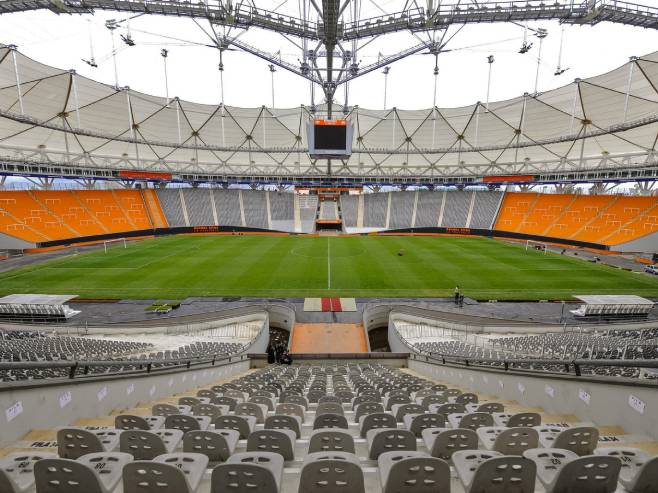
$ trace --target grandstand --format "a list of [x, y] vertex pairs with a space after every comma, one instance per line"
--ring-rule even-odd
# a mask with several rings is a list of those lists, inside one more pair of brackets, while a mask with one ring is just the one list
[[[658, 52], [628, 53], [646, 49], [630, 33], [658, 29], [658, 7], [614, 0], [362, 2], [358, 0], [247, 2], [0, 0], [0, 493], [658, 493]], [[579, 52], [596, 45], [591, 67], [566, 66], [575, 63], [572, 32], [600, 33], [601, 26], [611, 27], [616, 44], [607, 61], [600, 63], [608, 44], [579, 42]], [[481, 25], [506, 22], [511, 39], [459, 44], [460, 37]], [[501, 80], [516, 88], [532, 64], [534, 91], [525, 86], [508, 100], [497, 100]], [[460, 58], [459, 92], [453, 100], [446, 88], [450, 53]], [[182, 59], [203, 68], [209, 58], [213, 77], [181, 71]], [[462, 107], [442, 107], [444, 101], [461, 101], [471, 85], [485, 88]], [[432, 98], [419, 96], [427, 82], [415, 68], [428, 61]], [[559, 53], [555, 75], [544, 73], [552, 53]], [[383, 87], [383, 107], [365, 103]], [[619, 54], [634, 56], [615, 68], [607, 67]], [[483, 70], [467, 71], [473, 51]], [[46, 20], [31, 10], [68, 14]], [[281, 71], [299, 77], [276, 85]], [[71, 71], [60, 68], [69, 58], [79, 63]], [[397, 106], [401, 86], [411, 97]], [[152, 71], [153, 52], [163, 70]], [[407, 58], [405, 71], [390, 67]], [[267, 106], [257, 91], [267, 88]]]

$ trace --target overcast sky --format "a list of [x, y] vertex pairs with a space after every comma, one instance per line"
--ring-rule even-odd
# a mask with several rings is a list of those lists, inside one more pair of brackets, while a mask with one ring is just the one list
[[[131, 21], [130, 29], [137, 46], [128, 47], [117, 38], [119, 83], [143, 92], [164, 96], [165, 90], [161, 49], [168, 48], [169, 95], [192, 101], [215, 104], [220, 100], [217, 49], [193, 45], [210, 41], [192, 19], [145, 16]], [[465, 105], [486, 99], [488, 65], [485, 57], [495, 55], [492, 79], [491, 100], [508, 99], [534, 90], [539, 41], [528, 31], [528, 41], [535, 44], [528, 54], [517, 53], [523, 41], [524, 28], [510, 24], [465, 26], [446, 47], [453, 50], [439, 56], [438, 107], [451, 107]], [[74, 69], [82, 75], [114, 85], [114, 68], [111, 55], [111, 36], [105, 25], [107, 18], [125, 19], [125, 14], [98, 12], [95, 16], [57, 15], [48, 11], [0, 15], [0, 43], [16, 45], [25, 54], [43, 63], [65, 69]], [[562, 66], [570, 69], [560, 76], [553, 75], [557, 67], [562, 27], [558, 22], [530, 23], [531, 28], [545, 27], [549, 33], [544, 42], [539, 87], [541, 91], [571, 83], [575, 77], [583, 78], [603, 73], [625, 63], [631, 55], [639, 56], [658, 50], [658, 36], [656, 31], [606, 23], [591, 27], [565, 26]], [[270, 73], [266, 62], [246, 53], [231, 51], [224, 56], [225, 103], [229, 105], [251, 107], [272, 104]], [[387, 107], [411, 109], [432, 107], [434, 56], [417, 55], [392, 65], [388, 80]], [[309, 83], [279, 68], [275, 74], [275, 106], [288, 107], [310, 103]], [[384, 103], [384, 77], [380, 70], [351, 83], [349, 90], [349, 102], [365, 108], [381, 108]], [[274, 52], [281, 50], [283, 58], [296, 63], [300, 51], [280, 36], [252, 29], [240, 39]], [[361, 52], [359, 58], [363, 66], [372, 63], [380, 52], [387, 55], [418, 43], [409, 33], [401, 33], [371, 44]], [[90, 58], [89, 31], [98, 68], [91, 68], [81, 60]], [[404, 2], [386, 0], [379, 3], [390, 12], [398, 10]], [[338, 89], [337, 101], [343, 103], [343, 89]], [[127, 34], [123, 26], [116, 34]], [[449, 36], [458, 29], [452, 27]]]

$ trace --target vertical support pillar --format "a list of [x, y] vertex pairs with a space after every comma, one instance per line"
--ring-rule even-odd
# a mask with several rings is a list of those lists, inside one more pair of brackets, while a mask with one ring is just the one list
[[623, 122], [624, 123], [627, 121], [628, 109], [631, 87], [632, 87], [632, 82], [635, 64], [636, 64], [637, 57], [633, 56], [634, 57], [630, 57], [630, 62], [628, 81], [626, 90], [624, 107]]
[[82, 128], [81, 123], [79, 108], [79, 101], [77, 87], [77, 74], [73, 69], [71, 72], [71, 82], [74, 102], [75, 108], [76, 120], [77, 128]]
[[24, 115], [23, 95], [22, 94], [20, 77], [19, 72], [18, 63], [16, 55], [16, 46], [13, 45], [9, 47], [12, 53], [12, 58], [14, 66], [15, 79], [16, 83], [19, 106], [21, 115]]

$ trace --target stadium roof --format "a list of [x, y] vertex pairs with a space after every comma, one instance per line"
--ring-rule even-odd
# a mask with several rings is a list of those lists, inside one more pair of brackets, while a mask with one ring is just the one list
[[[29, 163], [22, 170], [46, 166], [75, 169], [77, 175], [101, 176], [120, 170], [158, 171], [198, 177], [301, 176], [326, 176], [327, 162], [311, 160], [306, 152], [305, 124], [316, 115], [308, 107], [282, 108], [242, 108], [205, 105], [175, 99], [170, 101], [124, 88], [119, 89], [37, 62], [8, 47], [0, 47], [0, 172], [11, 173], [17, 163]], [[445, 178], [476, 181], [490, 175], [589, 172], [655, 168], [658, 163], [658, 51], [632, 60], [613, 71], [537, 95], [523, 95], [511, 100], [453, 108], [370, 110], [352, 106], [344, 112], [355, 127], [354, 155], [346, 162], [333, 162], [332, 175], [369, 178], [388, 177]]]

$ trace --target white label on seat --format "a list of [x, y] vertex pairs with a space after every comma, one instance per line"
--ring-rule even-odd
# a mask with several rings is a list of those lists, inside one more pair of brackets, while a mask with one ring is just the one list
[[579, 389], [578, 395], [581, 401], [582, 401], [586, 404], [589, 405], [591, 400], [591, 395], [586, 391], [582, 389]]
[[97, 394], [97, 398], [99, 402], [103, 400], [107, 395], [108, 394], [108, 390], [107, 387], [104, 387], [100, 389]]
[[519, 382], [517, 386], [520, 393], [525, 393], [526, 388], [523, 384]]
[[643, 401], [637, 397], [631, 394], [629, 396], [628, 402], [629, 406], [641, 414], [644, 414], [646, 403]]
[[151, 387], [149, 391], [149, 395], [152, 396], [155, 394], [156, 390], [156, 386], [155, 385], [151, 386]]
[[135, 388], [134, 385], [135, 384], [131, 384], [127, 387], [126, 391], [127, 395], [129, 395], [133, 393]]
[[60, 408], [64, 408], [65, 407], [71, 402], [72, 402], [72, 394], [70, 391], [66, 391], [59, 395], [59, 399], [58, 397]]
[[550, 385], [546, 385], [544, 390], [546, 391], [544, 392], [552, 398], [555, 396], [555, 389], [551, 386]]
[[5, 413], [7, 422], [10, 422], [18, 416], [23, 413], [23, 408], [22, 401], [17, 401], [17, 402], [13, 404], [13, 405], [6, 409]]

